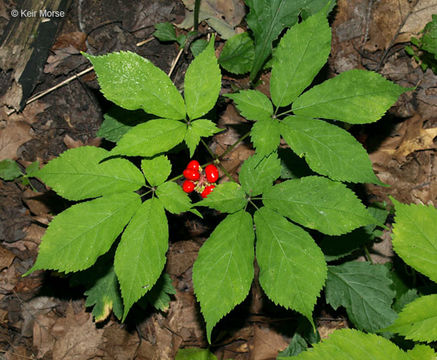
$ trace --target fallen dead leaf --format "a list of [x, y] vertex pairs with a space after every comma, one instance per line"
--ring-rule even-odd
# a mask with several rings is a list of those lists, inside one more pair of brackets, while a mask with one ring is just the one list
[[54, 50], [54, 54], [49, 56], [45, 65], [44, 70], [45, 73], [54, 73], [55, 70], [57, 66], [61, 64], [65, 59], [73, 55], [79, 55], [80, 51], [75, 47], [72, 45], [67, 46], [67, 47]]
[[101, 355], [98, 349], [100, 343], [101, 345], [104, 329], [98, 329], [92, 319], [92, 314], [85, 312], [84, 307], [80, 313], [75, 314], [71, 303], [67, 309], [65, 317], [57, 319], [51, 328], [50, 331], [55, 340], [52, 350], [53, 354], [53, 359], [69, 359], [86, 360], [95, 358]]
[[432, 15], [437, 13], [437, 2], [434, 0], [419, 0], [416, 4], [412, 10], [400, 32], [400, 35], [397, 40], [399, 42], [405, 42], [410, 41], [411, 36], [417, 36], [424, 28], [426, 24], [432, 20]]
[[32, 355], [30, 351], [24, 346], [14, 346], [14, 347], [8, 350], [4, 355], [4, 359], [7, 360], [15, 360], [32, 359]]
[[0, 130], [0, 160], [9, 159], [17, 160], [17, 149], [24, 143], [31, 139], [32, 137], [30, 133], [31, 129], [30, 125], [23, 121], [17, 122], [8, 122], [6, 127]]
[[249, 346], [251, 353], [250, 360], [257, 360], [276, 359], [279, 352], [285, 350], [289, 343], [284, 337], [277, 332], [272, 329], [268, 327], [256, 325], [255, 324], [253, 337]]
[[[245, 14], [245, 8], [244, 3], [240, 0], [203, 0], [200, 5], [199, 20], [201, 21], [206, 19], [209, 25], [213, 27], [224, 39], [231, 37], [235, 32], [234, 28], [240, 24]], [[184, 21], [177, 25], [182, 28], [190, 28], [193, 23], [194, 0], [183, 0], [184, 4], [189, 11], [186, 12]]]
[[9, 267], [12, 263], [15, 257], [15, 255], [10, 251], [6, 249], [2, 246], [0, 244], [0, 270], [2, 270], [5, 268]]
[[333, 332], [340, 329], [349, 328], [349, 327], [346, 321], [341, 319], [330, 319], [326, 318], [318, 321], [318, 324], [317, 329], [320, 335], [321, 339], [325, 339], [329, 337]]
[[132, 333], [128, 332], [118, 323], [114, 323], [104, 329], [103, 336], [103, 342], [100, 346], [100, 350], [105, 353], [105, 358], [118, 360], [131, 359], [135, 359], [135, 354], [140, 343], [140, 340], [136, 332]]
[[27, 206], [31, 212], [33, 214], [37, 216], [43, 216], [47, 214], [51, 211], [48, 205], [44, 202], [45, 194], [43, 193], [34, 192], [34, 191], [30, 189], [26, 189], [23, 194], [22, 197], [24, 202]]
[[33, 334], [34, 326], [35, 319], [41, 315], [44, 315], [50, 312], [58, 303], [54, 298], [43, 296], [38, 297], [34, 298], [29, 301], [24, 303], [22, 308], [23, 324], [21, 330], [21, 334], [24, 336], [29, 337]]
[[14, 264], [13, 264], [1, 271], [0, 272], [0, 293], [7, 293], [12, 291], [17, 283], [19, 278], [20, 274], [18, 274], [15, 268]]
[[56, 40], [52, 47], [52, 50], [63, 49], [71, 46], [80, 51], [86, 51], [87, 49], [86, 42], [87, 34], [83, 32], [71, 32], [65, 33], [60, 35]]

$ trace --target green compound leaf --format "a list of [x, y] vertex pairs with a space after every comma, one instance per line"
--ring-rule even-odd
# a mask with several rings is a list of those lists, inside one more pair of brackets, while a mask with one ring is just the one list
[[416, 341], [421, 341], [429, 343], [437, 340], [437, 329], [436, 325], [437, 319], [437, 294], [432, 294], [418, 298], [405, 306], [394, 323], [380, 331], [385, 331], [394, 332], [404, 336], [408, 339]]
[[67, 150], [58, 157], [52, 160], [40, 170], [32, 174], [39, 178], [61, 196], [69, 200], [79, 200], [128, 191], [135, 191], [145, 184], [144, 178], [139, 169], [130, 162], [124, 159], [111, 159], [101, 162], [111, 154], [104, 149], [90, 146], [86, 146]]
[[249, 292], [254, 274], [253, 264], [254, 258], [254, 236], [252, 219], [249, 214], [242, 210], [234, 214], [229, 215], [219, 224], [201, 248], [193, 267], [193, 280], [194, 288], [197, 299], [200, 303], [202, 313], [206, 322], [207, 338], [211, 343], [211, 333], [213, 328], [221, 318], [231, 311], [235, 306], [243, 301]]
[[130, 110], [142, 109], [149, 113], [165, 118], [174, 119], [183, 119], [185, 116], [185, 107], [183, 99], [179, 92], [170, 79], [163, 71], [154, 65], [148, 60], [134, 53], [127, 51], [122, 51], [100, 56], [94, 56], [82, 53], [93, 64], [102, 92], [107, 99], [124, 108]]
[[336, 310], [340, 305], [345, 307], [349, 318], [358, 329], [373, 332], [392, 323], [397, 315], [391, 306], [396, 292], [391, 288], [392, 282], [389, 277], [387, 267], [380, 265], [374, 265], [367, 262], [349, 262], [342, 265], [328, 267], [328, 278], [326, 284], [326, 301]]
[[139, 207], [141, 203], [139, 195], [132, 193], [119, 193], [92, 200], [74, 205], [56, 216], [51, 222], [42, 239], [36, 263], [26, 274], [42, 269], [56, 270], [67, 273], [83, 270], [93, 265], [98, 257], [108, 251], [112, 244]]
[[211, 121], [206, 119], [194, 120], [188, 127], [184, 140], [187, 145], [190, 151], [190, 157], [192, 157], [196, 149], [196, 148], [200, 141], [201, 137], [208, 137], [213, 135], [223, 130], [218, 128], [217, 128], [215, 124]]
[[276, 152], [274, 152], [267, 156], [256, 154], [249, 158], [243, 163], [239, 175], [239, 179], [243, 190], [250, 196], [255, 196], [263, 193], [265, 189], [271, 187], [273, 182], [281, 175], [281, 164]]
[[257, 90], [243, 90], [239, 92], [231, 94], [225, 94], [224, 96], [232, 99], [235, 103], [237, 108], [240, 112], [242, 116], [249, 120], [263, 120], [267, 118], [271, 118], [273, 114], [273, 107], [268, 97], [259, 91]]
[[158, 40], [163, 42], [176, 41], [178, 40], [174, 26], [170, 23], [168, 22], [164, 22], [162, 23], [158, 23], [154, 25], [155, 27], [155, 31], [153, 34]]
[[186, 71], [184, 87], [184, 91], [187, 113], [190, 119], [197, 119], [212, 109], [216, 102], [220, 92], [221, 86], [221, 75], [214, 48], [214, 37], [212, 37], [206, 49], [193, 60]]
[[166, 210], [174, 214], [179, 214], [183, 212], [187, 211], [192, 207], [191, 201], [187, 193], [185, 193], [179, 185], [174, 182], [169, 181], [164, 183], [157, 188], [156, 193]]
[[235, 35], [228, 40], [226, 42], [221, 52], [218, 62], [224, 69], [234, 74], [243, 74], [249, 72], [252, 66], [254, 60], [255, 52], [254, 44], [248, 33], [245, 32], [240, 34]]
[[259, 281], [267, 296], [275, 303], [299, 312], [305, 316], [313, 325], [312, 313], [317, 297], [322, 289], [327, 275], [327, 268], [323, 253], [308, 233], [298, 226], [293, 224], [277, 213], [263, 206], [255, 213], [254, 218], [256, 229], [256, 256], [260, 269]]
[[114, 261], [115, 271], [119, 280], [124, 306], [123, 321], [134, 303], [147, 292], [151, 289], [158, 279], [164, 267], [166, 260], [166, 252], [168, 248], [168, 227], [167, 220], [163, 206], [158, 199], [152, 198], [143, 203], [134, 216], [124, 232], [117, 248]]
[[276, 106], [286, 106], [293, 102], [311, 83], [316, 75], [327, 61], [331, 48], [331, 31], [325, 13], [322, 11], [289, 29], [282, 38], [273, 56], [272, 71], [271, 75], [270, 88], [272, 100]]
[[332, 181], [326, 178], [315, 176], [309, 176], [298, 179], [288, 180], [282, 183], [275, 185], [264, 192], [263, 197], [263, 201], [265, 205], [277, 211], [282, 215], [306, 227], [317, 230], [328, 235], [341, 235], [361, 226], [375, 224], [376, 220], [370, 215], [364, 206], [358, 199], [354, 193], [343, 184]]
[[410, 204], [411, 205], [403, 204], [392, 198], [396, 210], [395, 223], [393, 227], [393, 247], [395, 252], [409, 265], [418, 271], [429, 277], [432, 281], [437, 282], [437, 209], [430, 205], [429, 206]]
[[320, 174], [325, 175], [334, 180], [353, 182], [363, 182], [381, 184], [379, 180], [375, 175], [373, 171], [371, 162], [367, 153], [360, 143], [351, 135], [346, 131], [334, 125], [322, 121], [300, 116], [289, 116], [280, 123], [282, 136], [298, 156], [304, 156], [308, 164], [312, 170]]
[[270, 118], [265, 118], [267, 119], [256, 121], [252, 127], [250, 136], [254, 146], [256, 149], [256, 153], [262, 156], [266, 156], [277, 149], [280, 143], [280, 128], [279, 123], [276, 119]]
[[431, 347], [426, 345], [420, 344], [416, 344], [413, 349], [407, 351], [407, 353], [411, 360], [436, 360], [437, 356], [437, 355]]
[[162, 184], [168, 177], [170, 175], [172, 166], [166, 155], [160, 155], [162, 156], [157, 156], [153, 158], [145, 159], [141, 160], [141, 168], [148, 182], [152, 186], [156, 186]]
[[[296, 0], [292, 1], [286, 0], [246, 0], [246, 5], [251, 9], [246, 18], [248, 24], [253, 33], [255, 40], [255, 59], [251, 70], [250, 79], [254, 80], [260, 70], [263, 66], [266, 60], [272, 52], [272, 43], [278, 36], [284, 28], [293, 26], [297, 21], [299, 13], [303, 10], [306, 15], [311, 15], [323, 9], [328, 2], [327, 0]], [[332, 2], [330, 8], [336, 3]]]
[[146, 294], [144, 298], [146, 302], [150, 304], [156, 309], [164, 312], [168, 310], [171, 299], [170, 296], [176, 293], [176, 291], [172, 284], [172, 281], [170, 277], [167, 273], [162, 273], [160, 277], [150, 291]]
[[209, 44], [207, 40], [203, 39], [199, 39], [197, 40], [196, 40], [192, 43], [191, 44], [190, 49], [194, 57], [196, 57], [202, 53], [206, 48], [208, 45]]
[[149, 120], [151, 115], [146, 114], [143, 110], [130, 111], [119, 107], [114, 105], [104, 116], [104, 120], [99, 129], [96, 135], [99, 137], [102, 137], [109, 141], [114, 142], [118, 142], [123, 135], [136, 125]]
[[247, 202], [244, 191], [240, 185], [234, 182], [228, 182], [221, 184], [217, 185], [213, 191], [208, 196], [208, 197], [200, 202], [196, 203], [196, 206], [205, 206], [210, 208], [215, 209], [221, 212], [233, 213], [244, 208], [246, 206]]
[[157, 120], [151, 120], [145, 123], [137, 125], [126, 133], [120, 140], [110, 154], [115, 155], [138, 156], [151, 157], [157, 154], [168, 151], [183, 141], [187, 128], [185, 124], [179, 121], [159, 119]]
[[426, 24], [426, 25], [423, 31], [423, 35], [421, 39], [421, 48], [426, 51], [434, 55], [435, 60], [437, 60], [437, 14], [433, 14], [432, 17], [432, 21]]
[[313, 348], [299, 354], [298, 356], [281, 358], [281, 360], [343, 360], [366, 360], [370, 359], [375, 360], [411, 360], [407, 354], [400, 349], [393, 343], [383, 337], [372, 334], [366, 334], [360, 331], [351, 329], [343, 329], [336, 331], [320, 343], [314, 344]]
[[6, 159], [1, 161], [0, 162], [0, 178], [7, 181], [13, 180], [19, 177], [23, 174], [20, 169], [20, 168], [16, 162], [10, 159]]
[[380, 119], [385, 113], [397, 100], [401, 94], [412, 89], [402, 87], [387, 80], [377, 73], [369, 71], [359, 70], [351, 70], [342, 73], [334, 78], [328, 80], [312, 88], [300, 96], [293, 104], [293, 112], [297, 115], [337, 120], [353, 124], [361, 124], [374, 122]]
[[118, 285], [117, 278], [112, 265], [108, 271], [104, 276], [97, 280], [93, 286], [84, 293], [87, 297], [85, 305], [86, 307], [94, 306], [92, 311], [95, 321], [98, 322], [105, 320], [109, 315], [112, 309], [115, 316], [120, 320], [123, 313], [123, 307]]
[[217, 360], [217, 357], [213, 354], [207, 349], [193, 348], [186, 348], [178, 350], [175, 360]]

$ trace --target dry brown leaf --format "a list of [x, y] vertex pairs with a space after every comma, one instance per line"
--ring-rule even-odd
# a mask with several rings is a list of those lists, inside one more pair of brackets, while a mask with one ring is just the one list
[[41, 193], [35, 192], [30, 189], [26, 189], [23, 194], [22, 197], [24, 202], [28, 207], [30, 210], [32, 214], [39, 216], [43, 216], [51, 212], [50, 207], [43, 201], [46, 197], [44, 193]]
[[412, 10], [405, 23], [401, 30], [398, 42], [409, 41], [412, 36], [417, 36], [424, 28], [426, 24], [432, 20], [432, 15], [437, 13], [437, 4], [436, 0], [419, 0]]
[[86, 40], [87, 36], [86, 33], [80, 32], [68, 32], [70, 33], [65, 33], [60, 35], [56, 40], [53, 46], [52, 45], [52, 50], [62, 49], [71, 46], [80, 51], [86, 51], [87, 49], [86, 44]]
[[0, 244], [0, 270], [2, 270], [10, 266], [15, 257], [15, 255], [10, 251], [6, 249], [2, 246]]
[[141, 346], [138, 349], [136, 359], [141, 360], [173, 360], [177, 351], [182, 343], [182, 338], [175, 333], [172, 329], [170, 329], [166, 323], [166, 319], [160, 314], [155, 314], [140, 326], [140, 332], [142, 336]]
[[22, 121], [17, 122], [8, 122], [7, 126], [0, 130], [0, 160], [9, 159], [17, 160], [17, 149], [24, 143], [31, 139], [32, 137], [30, 133], [31, 129], [30, 125]]
[[41, 101], [34, 101], [26, 106], [22, 112], [12, 114], [7, 118], [9, 123], [23, 121], [29, 124], [33, 124], [37, 119], [37, 115], [43, 112], [48, 106], [47, 104]]
[[434, 144], [434, 140], [437, 136], [437, 128], [433, 128], [427, 129], [420, 128], [418, 132], [406, 140], [402, 142], [402, 143], [394, 155], [399, 158], [400, 157], [405, 158], [410, 154], [414, 152], [422, 150], [426, 150], [437, 149], [436, 145]]
[[42, 315], [49, 313], [54, 307], [58, 305], [58, 301], [53, 298], [44, 296], [39, 296], [23, 304], [23, 309], [22, 313], [23, 319], [23, 324], [21, 330], [21, 335], [28, 337], [32, 336], [34, 328], [35, 319]]
[[317, 329], [320, 335], [321, 339], [325, 339], [329, 337], [333, 332], [340, 329], [349, 328], [347, 321], [340, 319], [329, 319], [325, 318], [327, 319], [319, 320], [318, 323]]
[[57, 319], [53, 325], [50, 332], [56, 340], [53, 347], [53, 359], [71, 359], [84, 360], [93, 359], [100, 355], [97, 349], [102, 340], [104, 329], [97, 329], [92, 319], [92, 315], [83, 309], [82, 312], [75, 314], [71, 303], [67, 309], [66, 317]]
[[253, 337], [249, 346], [251, 353], [250, 359], [255, 360], [276, 359], [279, 352], [284, 350], [287, 348], [289, 341], [286, 341], [282, 335], [272, 329], [267, 327], [263, 327], [256, 325], [254, 328], [254, 333]]
[[13, 264], [1, 271], [0, 272], [0, 292], [5, 293], [12, 291], [17, 283], [21, 274], [18, 274], [15, 268], [14, 264]]
[[[171, 302], [168, 317], [168, 326], [174, 332], [186, 343], [191, 344], [198, 344], [198, 342], [204, 340], [204, 330], [203, 326], [199, 321], [199, 314], [195, 305], [196, 301], [193, 292], [183, 292], [176, 290], [175, 300]], [[202, 345], [206, 345], [206, 343], [202, 343]]]
[[117, 359], [121, 360], [126, 359], [135, 359], [135, 354], [140, 343], [140, 340], [136, 332], [132, 333], [127, 331], [118, 323], [114, 323], [104, 329], [103, 338], [104, 342], [99, 346], [101, 350], [105, 353], [105, 358], [110, 359]]
[[8, 350], [4, 355], [4, 359], [7, 360], [19, 360], [32, 359], [32, 355], [28, 349], [24, 346], [14, 346], [14, 347]]
[[73, 55], [79, 55], [80, 51], [75, 47], [73, 45], [69, 45], [69, 46], [55, 50], [54, 49], [54, 54], [49, 56], [47, 59], [46, 66], [45, 64], [44, 71], [46, 73], [53, 73], [57, 66], [61, 64], [65, 59]]
[[[386, 50], [395, 38], [400, 27], [409, 13], [412, 9], [412, 4], [407, 0], [386, 0], [374, 2], [371, 11], [371, 16], [369, 19], [368, 30], [368, 40], [364, 47], [368, 51], [373, 52], [377, 50]], [[362, 16], [366, 16], [364, 12]]]
[[170, 250], [171, 256], [168, 257], [166, 268], [166, 272], [172, 275], [179, 277], [191, 267], [193, 266], [194, 262], [197, 257], [198, 251], [200, 247], [196, 242], [192, 241], [179, 241], [172, 244]]
[[52, 350], [56, 340], [55, 336], [51, 332], [51, 328], [58, 318], [53, 311], [52, 311], [47, 314], [42, 314], [38, 316], [35, 320], [33, 328], [33, 345], [37, 352], [37, 358], [39, 359], [43, 358], [46, 354]]
[[[205, 0], [201, 2], [199, 16], [199, 20], [201, 21], [206, 19], [210, 26], [211, 26], [226, 39], [235, 34], [235, 27], [240, 24], [245, 14], [245, 7], [242, 0]], [[188, 28], [192, 27], [193, 21], [194, 0], [183, 0], [185, 7], [191, 11], [186, 13], [184, 21], [177, 26], [184, 28]]]

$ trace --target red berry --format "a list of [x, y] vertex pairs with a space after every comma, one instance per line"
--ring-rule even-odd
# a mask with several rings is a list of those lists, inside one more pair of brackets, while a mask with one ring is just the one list
[[200, 179], [200, 173], [197, 171], [190, 169], [186, 169], [183, 171], [183, 175], [186, 179], [195, 181]]
[[206, 198], [213, 190], [215, 187], [215, 185], [210, 185], [206, 187], [201, 194], [202, 199], [203, 198]]
[[192, 193], [190, 192], [194, 191], [195, 185], [192, 181], [188, 180], [185, 180], [182, 186], [184, 192], [188, 193]]
[[219, 174], [218, 170], [215, 165], [210, 164], [205, 168], [205, 172], [207, 179], [210, 183], [214, 183], [218, 180]]
[[198, 171], [200, 166], [199, 162], [196, 160], [191, 160], [188, 164], [186, 168], [187, 169]]

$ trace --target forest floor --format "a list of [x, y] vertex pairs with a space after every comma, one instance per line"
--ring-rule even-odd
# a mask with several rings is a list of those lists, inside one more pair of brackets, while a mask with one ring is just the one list
[[[15, 181], [5, 182], [0, 179], [0, 359], [173, 359], [179, 347], [207, 347], [203, 321], [192, 288], [191, 269], [200, 247], [216, 224], [213, 216], [206, 216], [204, 220], [188, 215], [172, 216], [170, 229], [171, 239], [166, 269], [176, 290], [167, 311], [134, 309], [124, 324], [111, 315], [104, 323], [94, 324], [90, 309], [86, 308], [82, 288], [70, 288], [68, 278], [54, 273], [39, 271], [27, 277], [21, 277], [35, 261], [39, 243], [50, 220], [67, 206], [66, 202], [35, 180], [32, 184], [38, 192]], [[372, 125], [351, 127], [351, 131], [367, 149], [378, 177], [391, 187], [367, 186], [363, 189], [368, 202], [387, 201], [389, 195], [405, 203], [436, 204], [437, 194], [437, 76], [428, 69], [425, 73], [403, 49], [412, 35], [416, 36], [437, 10], [434, 0], [413, 1], [405, 0], [340, 0], [331, 18], [333, 33], [332, 52], [325, 70], [329, 77], [350, 69], [358, 68], [375, 71], [404, 87], [415, 87], [414, 91], [403, 94], [382, 120]], [[88, 68], [90, 64], [80, 53], [102, 54], [120, 50], [135, 51], [168, 73], [179, 51], [176, 44], [160, 42], [152, 36], [155, 23], [167, 21], [180, 24], [185, 16], [184, 3], [176, 0], [122, 1], [118, 0], [96, 1], [73, 0], [66, 14], [34, 94], [47, 89]], [[67, 149], [85, 145], [106, 145], [95, 135], [110, 104], [101, 96], [93, 71], [74, 80], [26, 106], [23, 111], [9, 114], [8, 102], [12, 80], [10, 71], [1, 71], [0, 76], [0, 159], [15, 159], [24, 167], [37, 160], [43, 165]], [[287, 347], [290, 333], [287, 329], [295, 317], [295, 313], [272, 306], [255, 283], [247, 300], [219, 324], [212, 350], [219, 359], [275, 359], [278, 353]], [[218, 126], [227, 130], [210, 139], [209, 146], [217, 153], [222, 153], [239, 137], [239, 128], [248, 126], [229, 101], [219, 100], [217, 116]], [[350, 326], [344, 313], [321, 305], [316, 316], [319, 333], [324, 338], [335, 329]], [[249, 145], [243, 142], [231, 152], [223, 163], [231, 175], [237, 175], [241, 164], [253, 151]], [[388, 230], [372, 250], [373, 261], [382, 263], [390, 261], [392, 254]], [[192, 58], [191, 53], [183, 51], [172, 74], [172, 79], [179, 88], [182, 84], [185, 71]], [[247, 87], [248, 79], [223, 72], [224, 90], [232, 86]], [[0, 32], [5, 30], [14, 1], [0, 2]], [[239, 15], [232, 6], [239, 0], [229, 0], [226, 18], [239, 19]], [[269, 92], [269, 74], [263, 74], [258, 88], [261, 92]], [[246, 29], [244, 21], [238, 26], [241, 31]], [[219, 37], [218, 53], [224, 43]]]

